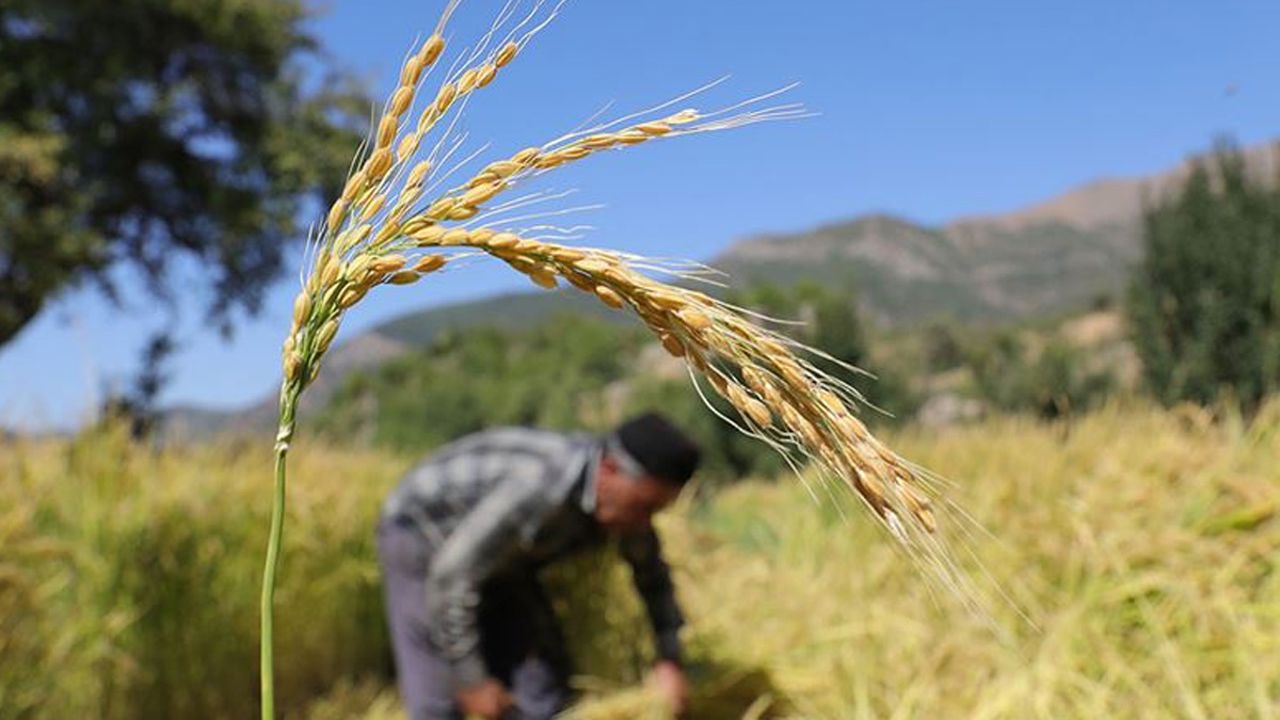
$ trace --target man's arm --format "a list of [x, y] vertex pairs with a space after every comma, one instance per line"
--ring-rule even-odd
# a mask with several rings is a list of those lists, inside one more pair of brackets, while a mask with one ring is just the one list
[[520, 545], [520, 520], [538, 511], [541, 500], [536, 482], [531, 478], [510, 478], [474, 507], [446, 539], [435, 556], [426, 579], [427, 606], [431, 620], [428, 633], [452, 667], [459, 685], [464, 687], [475, 686], [489, 676], [480, 652], [480, 638], [477, 617], [481, 583], [492, 575]]
[[625, 535], [620, 539], [619, 548], [621, 554], [631, 567], [635, 586], [645, 605], [654, 633], [656, 654], [659, 659], [680, 662], [682, 655], [682, 646], [679, 637], [679, 629], [684, 623], [684, 618], [676, 599], [668, 565], [663, 558], [659, 538], [654, 530], [650, 529], [646, 531]]

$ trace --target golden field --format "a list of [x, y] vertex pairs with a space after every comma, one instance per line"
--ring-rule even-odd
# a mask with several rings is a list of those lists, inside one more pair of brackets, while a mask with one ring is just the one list
[[[693, 717], [926, 718], [1272, 718], [1280, 709], [1280, 409], [1274, 402], [1252, 420], [1190, 407], [1164, 410], [1136, 402], [1112, 404], [1080, 419], [1054, 424], [1007, 416], [937, 432], [903, 429], [885, 439], [902, 454], [954, 480], [958, 502], [992, 535], [973, 534], [956, 555], [987, 596], [985, 613], [969, 613], [904, 558], [847, 495], [816, 503], [793, 477], [749, 480], [706, 497], [689, 498], [662, 520], [664, 536], [690, 622], [686, 630], [695, 694]], [[245, 717], [257, 708], [257, 594], [270, 498], [270, 444], [218, 444], [158, 451], [132, 444], [115, 428], [63, 440], [7, 440], [0, 453], [0, 718]], [[294, 452], [277, 622], [277, 695], [282, 708], [295, 718], [396, 717], [371, 529], [381, 496], [413, 459], [374, 451], [332, 448], [304, 436]], [[621, 569], [601, 555], [553, 571], [586, 696], [573, 713], [580, 718], [659, 717], [640, 681], [649, 639]]]

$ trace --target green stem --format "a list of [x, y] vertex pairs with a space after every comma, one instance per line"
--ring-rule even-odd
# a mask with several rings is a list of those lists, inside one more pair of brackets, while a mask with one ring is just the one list
[[286, 459], [292, 435], [296, 402], [301, 389], [295, 384], [289, 384], [282, 391], [280, 414], [280, 424], [275, 447], [275, 487], [268, 543], [264, 566], [260, 610], [261, 633], [260, 638], [261, 714], [262, 720], [275, 720], [274, 704], [273, 620], [274, 608], [273, 603], [284, 522], [286, 495]]
[[284, 516], [286, 477], [285, 473], [286, 451], [278, 449], [276, 453], [275, 474], [275, 494], [272, 511], [270, 532], [264, 569], [260, 611], [261, 633], [260, 645], [261, 665], [261, 713], [263, 720], [274, 720], [273, 637], [273, 602]]

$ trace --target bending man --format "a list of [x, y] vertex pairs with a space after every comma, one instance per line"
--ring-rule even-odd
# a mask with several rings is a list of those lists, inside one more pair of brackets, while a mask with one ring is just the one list
[[523, 428], [501, 428], [470, 435], [445, 446], [408, 473], [385, 502], [378, 529], [378, 548], [401, 695], [411, 720], [463, 717], [545, 719], [567, 706], [569, 667], [558, 625], [536, 575], [541, 568], [576, 551], [615, 539], [649, 615], [656, 645], [655, 684], [679, 713], [688, 699], [678, 632], [683, 620], [651, 518], [673, 501], [698, 465], [699, 451], [695, 444], [660, 415], [648, 414], [629, 420], [610, 435], [562, 434]]

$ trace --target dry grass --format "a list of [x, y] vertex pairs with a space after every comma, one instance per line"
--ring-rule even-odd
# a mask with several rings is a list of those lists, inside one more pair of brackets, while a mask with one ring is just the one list
[[[918, 577], [864, 517], [844, 518], [834, 502], [818, 505], [795, 483], [751, 482], [729, 489], [701, 507], [684, 505], [663, 520], [663, 534], [691, 622], [686, 632], [701, 718], [740, 718], [757, 702], [773, 707], [765, 717], [849, 718], [1253, 718], [1271, 720], [1280, 697], [1280, 516], [1280, 405], [1274, 404], [1250, 427], [1230, 415], [1216, 424], [1201, 410], [1112, 406], [1064, 426], [1001, 417], [946, 434], [898, 433], [890, 438], [896, 447], [966, 482], [962, 499], [985, 525], [1000, 528], [1000, 542], [977, 543], [991, 571], [1042, 628], [1036, 633], [1001, 606], [994, 619], [1014, 632], [1004, 641], [951, 603], [934, 604]], [[150, 452], [114, 432], [61, 441], [0, 445], [0, 718], [245, 717], [255, 708], [255, 592], [261, 522], [266, 518], [260, 480], [272, 460], [264, 448], [226, 446]], [[379, 501], [410, 460], [305, 443], [294, 461], [309, 481], [292, 488], [282, 588], [280, 637], [279, 700], [288, 717], [400, 718], [390, 678], [371, 528]], [[589, 556], [558, 574], [575, 654], [592, 690], [580, 718], [661, 717], [639, 685], [650, 643], [620, 567]]]

